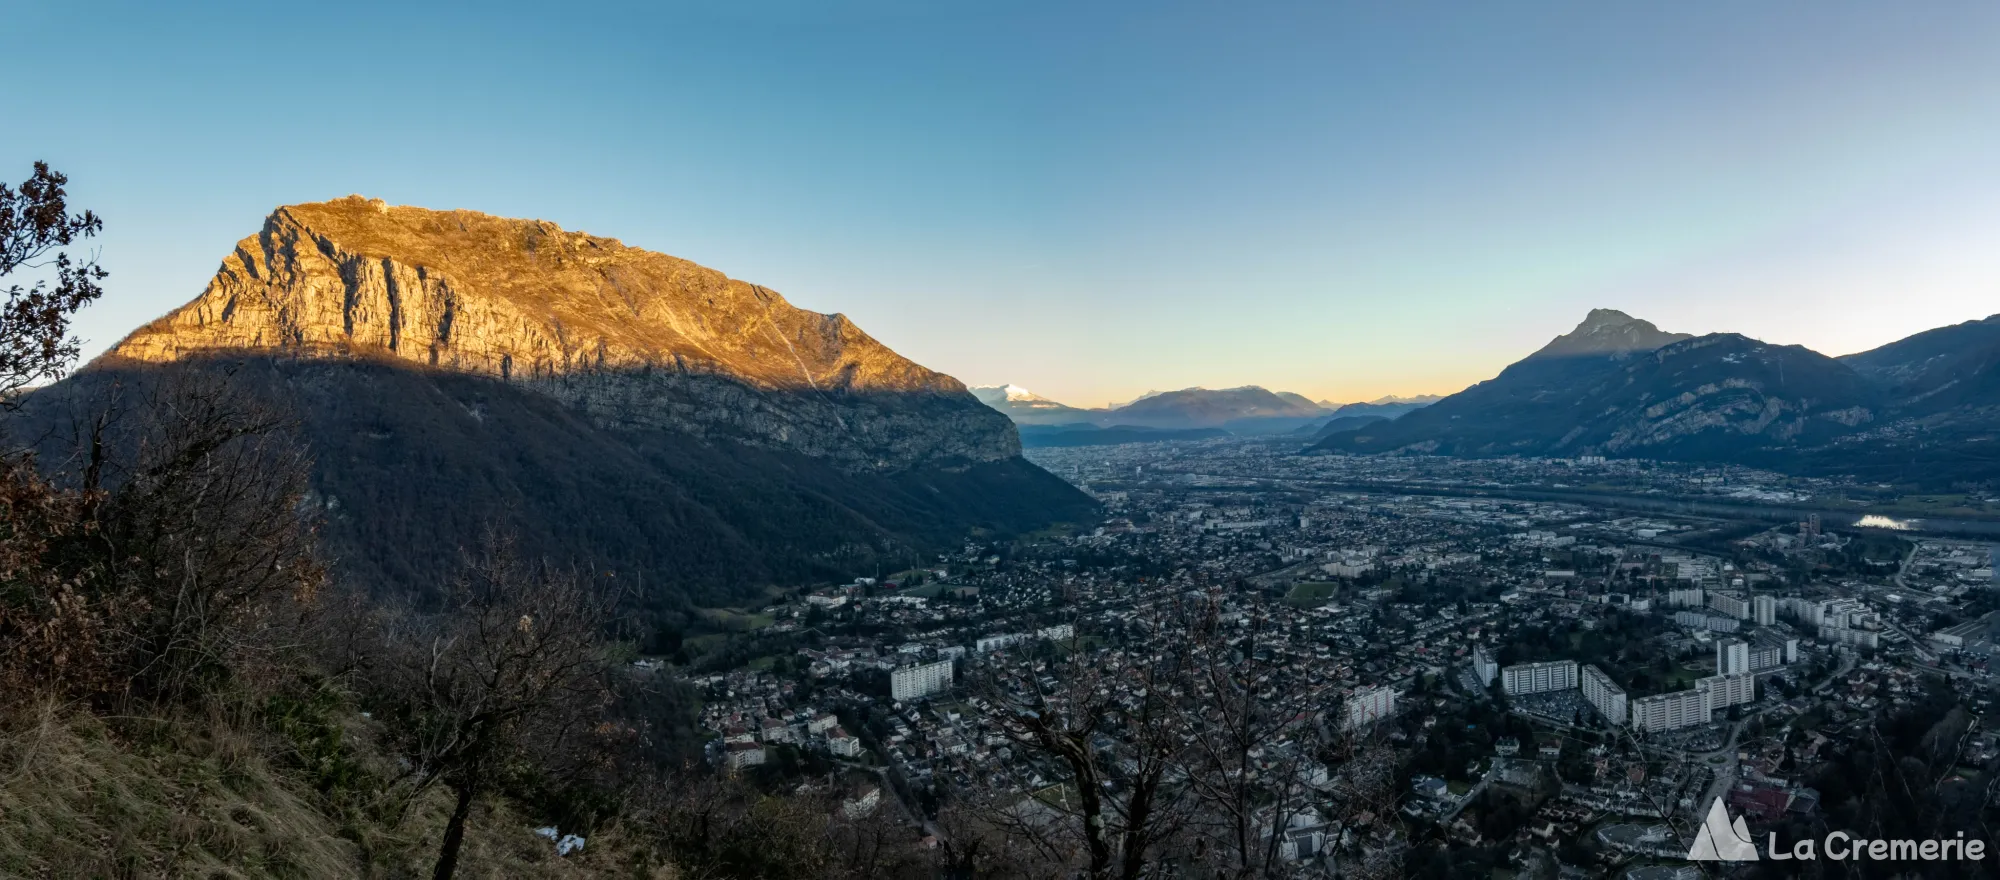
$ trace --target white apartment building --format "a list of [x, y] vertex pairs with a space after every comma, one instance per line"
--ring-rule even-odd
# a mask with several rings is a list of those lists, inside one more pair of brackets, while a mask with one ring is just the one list
[[1755, 698], [1755, 675], [1747, 673], [1710, 676], [1697, 681], [1694, 689], [1705, 696], [1707, 708], [1711, 712], [1732, 706], [1753, 702]]
[[1474, 648], [1473, 657], [1473, 668], [1483, 686], [1490, 687], [1498, 676], [1498, 667], [1496, 662], [1492, 660], [1483, 647]]
[[1820, 639], [1838, 645], [1874, 649], [1879, 647], [1879, 633], [1869, 630], [1852, 629], [1822, 623], [1818, 631]]
[[1716, 674], [1724, 676], [1741, 674], [1751, 672], [1750, 645], [1739, 639], [1730, 638], [1718, 640], [1715, 645]]
[[1777, 611], [1777, 601], [1773, 596], [1760, 594], [1752, 597], [1752, 615], [1755, 623], [1761, 626], [1769, 626], [1775, 623]]
[[1577, 663], [1571, 659], [1514, 665], [1502, 670], [1503, 687], [1508, 696], [1570, 689], [1578, 686]]
[[1673, 617], [1677, 625], [1693, 629], [1699, 629], [1717, 632], [1737, 632], [1741, 623], [1736, 619], [1700, 611], [1679, 611], [1674, 613]]
[[834, 727], [828, 736], [828, 747], [833, 754], [845, 757], [857, 757], [861, 751], [861, 744], [859, 739], [847, 733], [843, 728]]
[[1797, 661], [1797, 638], [1789, 637], [1780, 638], [1769, 634], [1765, 634], [1752, 641], [1749, 650], [1750, 662], [1749, 671], [1756, 672], [1767, 671]]
[[1779, 611], [1800, 620], [1813, 627], [1829, 626], [1838, 627], [1849, 627], [1854, 625], [1849, 616], [1858, 617], [1866, 615], [1866, 609], [1858, 600], [1851, 598], [1816, 600], [1788, 597], [1779, 601]]
[[892, 698], [899, 701], [919, 698], [948, 690], [953, 683], [953, 663], [949, 660], [941, 660], [936, 662], [900, 667], [890, 673]]
[[1608, 675], [1594, 665], [1583, 667], [1580, 687], [1585, 698], [1613, 725], [1624, 725], [1629, 718], [1628, 698], [1626, 692], [1610, 679]]
[[984, 654], [1010, 647], [1025, 640], [1025, 636], [1018, 633], [1005, 633], [986, 636], [976, 639], [974, 649], [976, 653]]
[[1345, 709], [1345, 726], [1350, 729], [1361, 727], [1394, 714], [1398, 693], [1392, 688], [1384, 686], [1359, 688], [1348, 697]]
[[1695, 690], [1684, 690], [1635, 700], [1631, 704], [1633, 727], [1642, 732], [1670, 730], [1708, 723], [1710, 716], [1706, 694]]
[[1705, 592], [1701, 587], [1671, 590], [1668, 595], [1668, 606], [1676, 608], [1699, 608], [1705, 604]]
[[1740, 596], [1728, 593], [1716, 592], [1710, 594], [1708, 598], [1708, 607], [1734, 618], [1741, 620], [1750, 619], [1752, 615], [1751, 603]]

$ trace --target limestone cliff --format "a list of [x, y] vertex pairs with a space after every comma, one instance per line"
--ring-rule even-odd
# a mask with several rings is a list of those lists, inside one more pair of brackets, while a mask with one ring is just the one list
[[814, 456], [855, 471], [995, 461], [1018, 455], [1018, 438], [1006, 418], [977, 402], [959, 381], [902, 358], [844, 318], [798, 309], [775, 292], [683, 260], [532, 220], [507, 219], [469, 211], [436, 211], [352, 198], [279, 208], [258, 233], [240, 241], [198, 299], [133, 333], [107, 353], [108, 361], [156, 362], [243, 351], [303, 358], [378, 358], [503, 379], [578, 406], [602, 425], [664, 428]]

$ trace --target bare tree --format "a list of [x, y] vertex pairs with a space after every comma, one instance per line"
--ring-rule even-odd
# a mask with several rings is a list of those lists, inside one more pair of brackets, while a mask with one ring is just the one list
[[[985, 689], [1001, 714], [998, 722], [1017, 745], [1050, 759], [1068, 780], [1047, 790], [989, 806], [985, 820], [1005, 834], [1029, 845], [1048, 865], [1071, 866], [1093, 880], [1136, 880], [1174, 857], [1193, 802], [1185, 779], [1192, 719], [1192, 655], [1180, 649], [1176, 640], [1151, 642], [1170, 646], [1150, 655], [1088, 654], [1080, 641], [1056, 664], [1029, 663], [1023, 668], [998, 670]], [[1158, 630], [1184, 625], [1184, 611], [1177, 604], [1143, 623]]]
[[410, 799], [441, 781], [456, 798], [433, 873], [440, 880], [453, 876], [472, 807], [514, 762], [528, 761], [545, 769], [583, 756], [582, 739], [590, 733], [605, 697], [602, 634], [610, 619], [611, 599], [577, 573], [521, 560], [508, 540], [491, 535], [449, 589], [442, 608], [432, 613], [388, 617], [379, 665], [371, 676], [386, 712], [390, 743], [407, 760]]
[[1309, 694], [1280, 695], [1273, 678], [1279, 671], [1266, 649], [1276, 642], [1263, 614], [1251, 614], [1233, 635], [1219, 626], [1212, 611], [1193, 619], [1186, 637], [1199, 717], [1191, 728], [1192, 744], [1188, 777], [1202, 808], [1199, 829], [1215, 844], [1205, 847], [1208, 862], [1229, 877], [1275, 876], [1280, 870], [1280, 848], [1292, 821], [1308, 807], [1303, 776], [1312, 760], [1319, 737], [1318, 714], [1308, 707]]
[[214, 695], [224, 685], [273, 668], [268, 628], [281, 608], [311, 601], [325, 576], [316, 554], [316, 519], [306, 503], [311, 463], [287, 422], [223, 371], [178, 367], [148, 376], [144, 388], [128, 392], [140, 405], [124, 408], [128, 389], [116, 389], [107, 400], [76, 401], [97, 411], [77, 437], [78, 459], [57, 467], [54, 482], [43, 482], [33, 456], [24, 453], [7, 465], [9, 500], [0, 515], [14, 586], [4, 597], [11, 646], [60, 643], [63, 647], [22, 661], [46, 673], [45, 682], [76, 695], [111, 701], [185, 702]]
[[120, 626], [133, 692], [140, 697], [175, 700], [210, 691], [234, 673], [269, 668], [258, 655], [273, 647], [254, 637], [283, 603], [310, 604], [326, 578], [317, 550], [317, 519], [306, 503], [313, 464], [291, 421], [244, 386], [230, 370], [187, 365], [166, 370], [138, 395], [138, 406], [92, 424], [83, 490], [93, 500], [94, 538], [109, 561], [105, 590], [132, 610]]

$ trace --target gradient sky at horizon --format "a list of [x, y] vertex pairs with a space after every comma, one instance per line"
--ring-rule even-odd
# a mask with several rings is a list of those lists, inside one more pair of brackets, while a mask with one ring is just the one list
[[361, 193], [398, 203], [536, 217], [684, 257], [778, 290], [803, 308], [841, 312], [904, 355], [973, 384], [1013, 383], [1075, 405], [1100, 405], [1153, 389], [1254, 384], [1339, 400], [1454, 390], [1489, 376], [1603, 305], [1681, 332], [1732, 331], [1840, 355], [2000, 309], [2000, 3], [1803, 2], [1628, 4], [1594, 2], [1293, 4], [754, 0], [646, 5], [493, 4], [450, 11], [398, 5], [4, 3], [11, 104], [0, 132], [0, 176], [17, 183], [39, 157], [71, 175], [74, 200], [103, 214], [111, 293], [79, 322], [91, 354], [198, 293], [225, 254], [276, 205]]

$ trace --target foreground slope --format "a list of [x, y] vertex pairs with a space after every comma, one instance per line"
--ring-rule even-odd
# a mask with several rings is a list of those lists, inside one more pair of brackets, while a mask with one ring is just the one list
[[730, 601], [765, 585], [911, 563], [975, 530], [1018, 531], [1091, 514], [1087, 497], [1021, 458], [1014, 427], [950, 378], [903, 359], [843, 318], [797, 309], [775, 293], [690, 263], [538, 222], [348, 200], [281, 208], [235, 249], [197, 300], [137, 331], [75, 377], [38, 395], [30, 409], [58, 421], [148, 386], [178, 367], [229, 369], [265, 400], [296, 416], [317, 459], [315, 487], [329, 519], [329, 543], [343, 572], [385, 589], [423, 588], [457, 562], [435, 548], [466, 545], [489, 522], [511, 526], [540, 554], [576, 560], [640, 584], [651, 602]]

